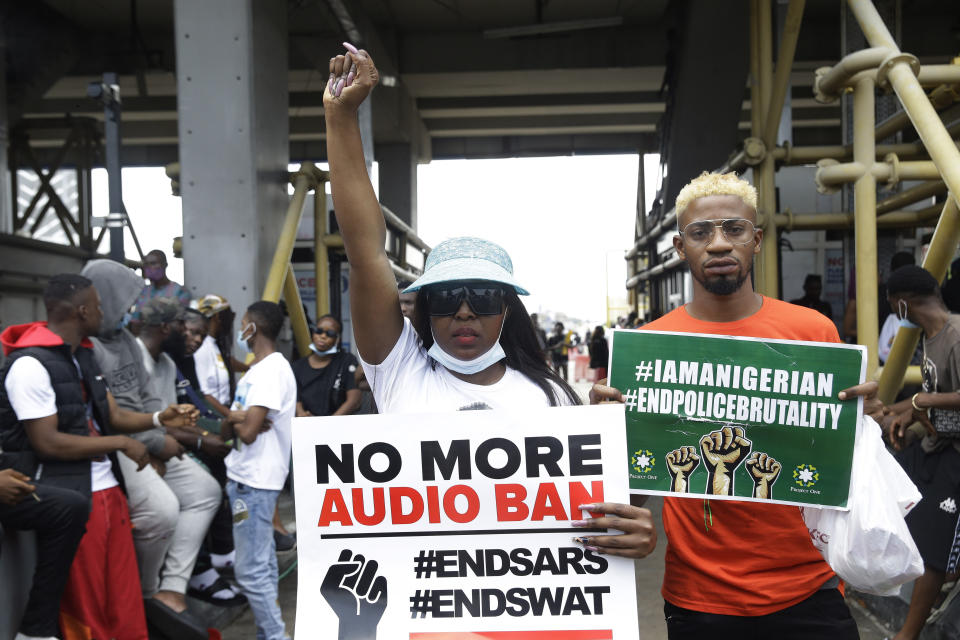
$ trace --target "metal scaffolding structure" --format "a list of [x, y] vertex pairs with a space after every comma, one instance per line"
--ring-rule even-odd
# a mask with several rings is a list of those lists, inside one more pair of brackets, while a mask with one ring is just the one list
[[[313, 245], [316, 291], [316, 318], [320, 317], [330, 312], [330, 251], [343, 251], [343, 240], [339, 233], [330, 233], [327, 224], [327, 199], [325, 186], [329, 179], [329, 173], [318, 168], [311, 162], [304, 162], [297, 171], [291, 172], [289, 178], [294, 190], [289, 202], [263, 290], [262, 299], [278, 303], [282, 297], [285, 301], [298, 350], [307, 354], [311, 341], [310, 330], [291, 261], [297, 238], [297, 234], [304, 212], [307, 194], [313, 191]], [[415, 232], [412, 228], [386, 207], [381, 207], [388, 231], [387, 253], [394, 271], [399, 278], [415, 280], [422, 269], [408, 259], [414, 251], [420, 253], [419, 266], [424, 263], [430, 248]], [[172, 163], [165, 168], [174, 195], [179, 195], [180, 171], [179, 163]]]
[[[719, 171], [741, 170], [751, 166], [758, 195], [759, 225], [765, 230], [754, 276], [758, 292], [778, 298], [780, 278], [778, 271], [779, 231], [800, 230], [853, 229], [856, 258], [857, 340], [868, 349], [868, 377], [880, 380], [880, 397], [886, 402], [892, 401], [907, 375], [911, 381], [919, 380], [919, 372], [906, 369], [919, 337], [919, 330], [899, 330], [884, 368], [878, 366], [878, 285], [877, 228], [936, 227], [922, 266], [942, 281], [960, 242], [960, 212], [956, 203], [960, 188], [960, 151], [954, 138], [960, 131], [960, 122], [945, 126], [938, 113], [960, 100], [960, 58], [947, 65], [922, 65], [915, 56], [901, 51], [870, 0], [847, 0], [851, 11], [867, 39], [869, 48], [851, 53], [831, 67], [817, 68], [812, 82], [815, 99], [823, 104], [837, 100], [845, 91], [853, 94], [853, 142], [845, 145], [809, 147], [777, 146], [776, 140], [806, 0], [790, 0], [781, 35], [775, 72], [773, 64], [771, 0], [751, 0], [751, 135]], [[806, 214], [777, 209], [775, 177], [778, 167], [816, 163], [815, 185], [820, 193], [831, 193], [845, 184], [853, 184], [854, 201], [852, 214]], [[682, 266], [676, 255], [649, 267], [656, 240], [671, 232], [677, 216], [671, 211], [653, 228], [637, 234], [635, 245], [627, 253], [629, 290]], [[904, 110], [878, 124], [875, 115], [876, 89], [894, 91]], [[921, 141], [908, 144], [876, 144], [912, 124]], [[877, 184], [893, 187], [906, 180], [923, 182], [877, 202]], [[946, 202], [919, 210], [904, 210], [909, 206], [947, 193]]]

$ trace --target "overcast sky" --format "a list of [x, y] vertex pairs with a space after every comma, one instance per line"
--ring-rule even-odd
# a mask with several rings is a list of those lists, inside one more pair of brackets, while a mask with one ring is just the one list
[[[624, 298], [625, 263], [622, 254], [632, 246], [638, 171], [638, 155], [511, 159], [435, 161], [418, 169], [418, 234], [431, 246], [447, 238], [466, 235], [479, 236], [501, 244], [512, 257], [516, 278], [533, 294], [524, 300], [530, 312], [559, 312], [593, 323], [605, 320], [607, 289], [613, 297]], [[124, 201], [145, 252], [159, 247], [171, 255], [172, 239], [182, 234], [181, 200], [170, 194], [170, 183], [161, 168], [124, 168]], [[93, 172], [94, 215], [106, 215], [106, 171]], [[648, 201], [655, 181], [656, 156], [647, 156], [646, 176]], [[182, 260], [170, 260], [169, 277], [183, 282]], [[136, 256], [131, 240], [127, 240], [128, 255]]]

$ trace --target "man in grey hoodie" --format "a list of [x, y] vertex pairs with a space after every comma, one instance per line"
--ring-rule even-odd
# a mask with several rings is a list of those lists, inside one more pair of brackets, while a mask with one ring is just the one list
[[[143, 441], [151, 455], [151, 466], [136, 474], [135, 464], [120, 464], [126, 484], [142, 586], [148, 618], [159, 626], [175, 630], [180, 622], [189, 627], [189, 622], [181, 615], [186, 609], [185, 593], [201, 543], [220, 504], [222, 490], [216, 480], [191, 458], [183, 456], [183, 449], [160, 425], [154, 429], [134, 435]], [[103, 315], [101, 334], [93, 340], [95, 358], [120, 408], [149, 413], [162, 409], [163, 402], [152, 390], [135, 337], [121, 325], [125, 313], [130, 309], [143, 287], [143, 280], [127, 267], [111, 260], [92, 260], [80, 272], [92, 281], [100, 296]]]

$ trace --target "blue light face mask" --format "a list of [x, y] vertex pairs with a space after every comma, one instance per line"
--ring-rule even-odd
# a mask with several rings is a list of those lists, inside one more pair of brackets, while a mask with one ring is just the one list
[[487, 352], [471, 360], [461, 360], [445, 352], [439, 345], [434, 335], [434, 341], [427, 353], [431, 357], [448, 369], [466, 375], [471, 375], [482, 371], [507, 357], [499, 341], [505, 322], [505, 315], [496, 342]]
[[[237, 335], [236, 344], [243, 354], [250, 354], [252, 351], [248, 343], [255, 333], [256, 329], [256, 325], [250, 322], [248, 325], [240, 330]], [[248, 338], [244, 339], [243, 336], [246, 331], [251, 328], [252, 326], [254, 330]]]
[[918, 325], [909, 320], [907, 316], [907, 304], [905, 300], [901, 299], [898, 302], [898, 311], [897, 315], [900, 327], [908, 329], [917, 329], [922, 328]]
[[313, 342], [309, 346], [310, 350], [315, 354], [319, 356], [323, 356], [330, 355], [337, 353], [338, 349], [338, 344], [334, 344], [333, 346], [328, 349], [324, 351], [320, 351], [317, 346]]

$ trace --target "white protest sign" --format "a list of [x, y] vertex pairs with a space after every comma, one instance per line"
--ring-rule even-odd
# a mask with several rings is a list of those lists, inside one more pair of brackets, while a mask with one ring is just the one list
[[428, 414], [367, 415], [332, 418], [299, 418], [294, 421], [293, 439], [298, 545], [297, 638], [359, 640], [461, 640], [483, 638], [502, 640], [597, 640], [638, 638], [633, 560], [594, 553], [571, 539], [597, 531], [571, 527], [570, 522], [591, 517], [577, 506], [601, 501], [629, 503], [623, 406], [604, 405], [503, 412], [487, 410]]

